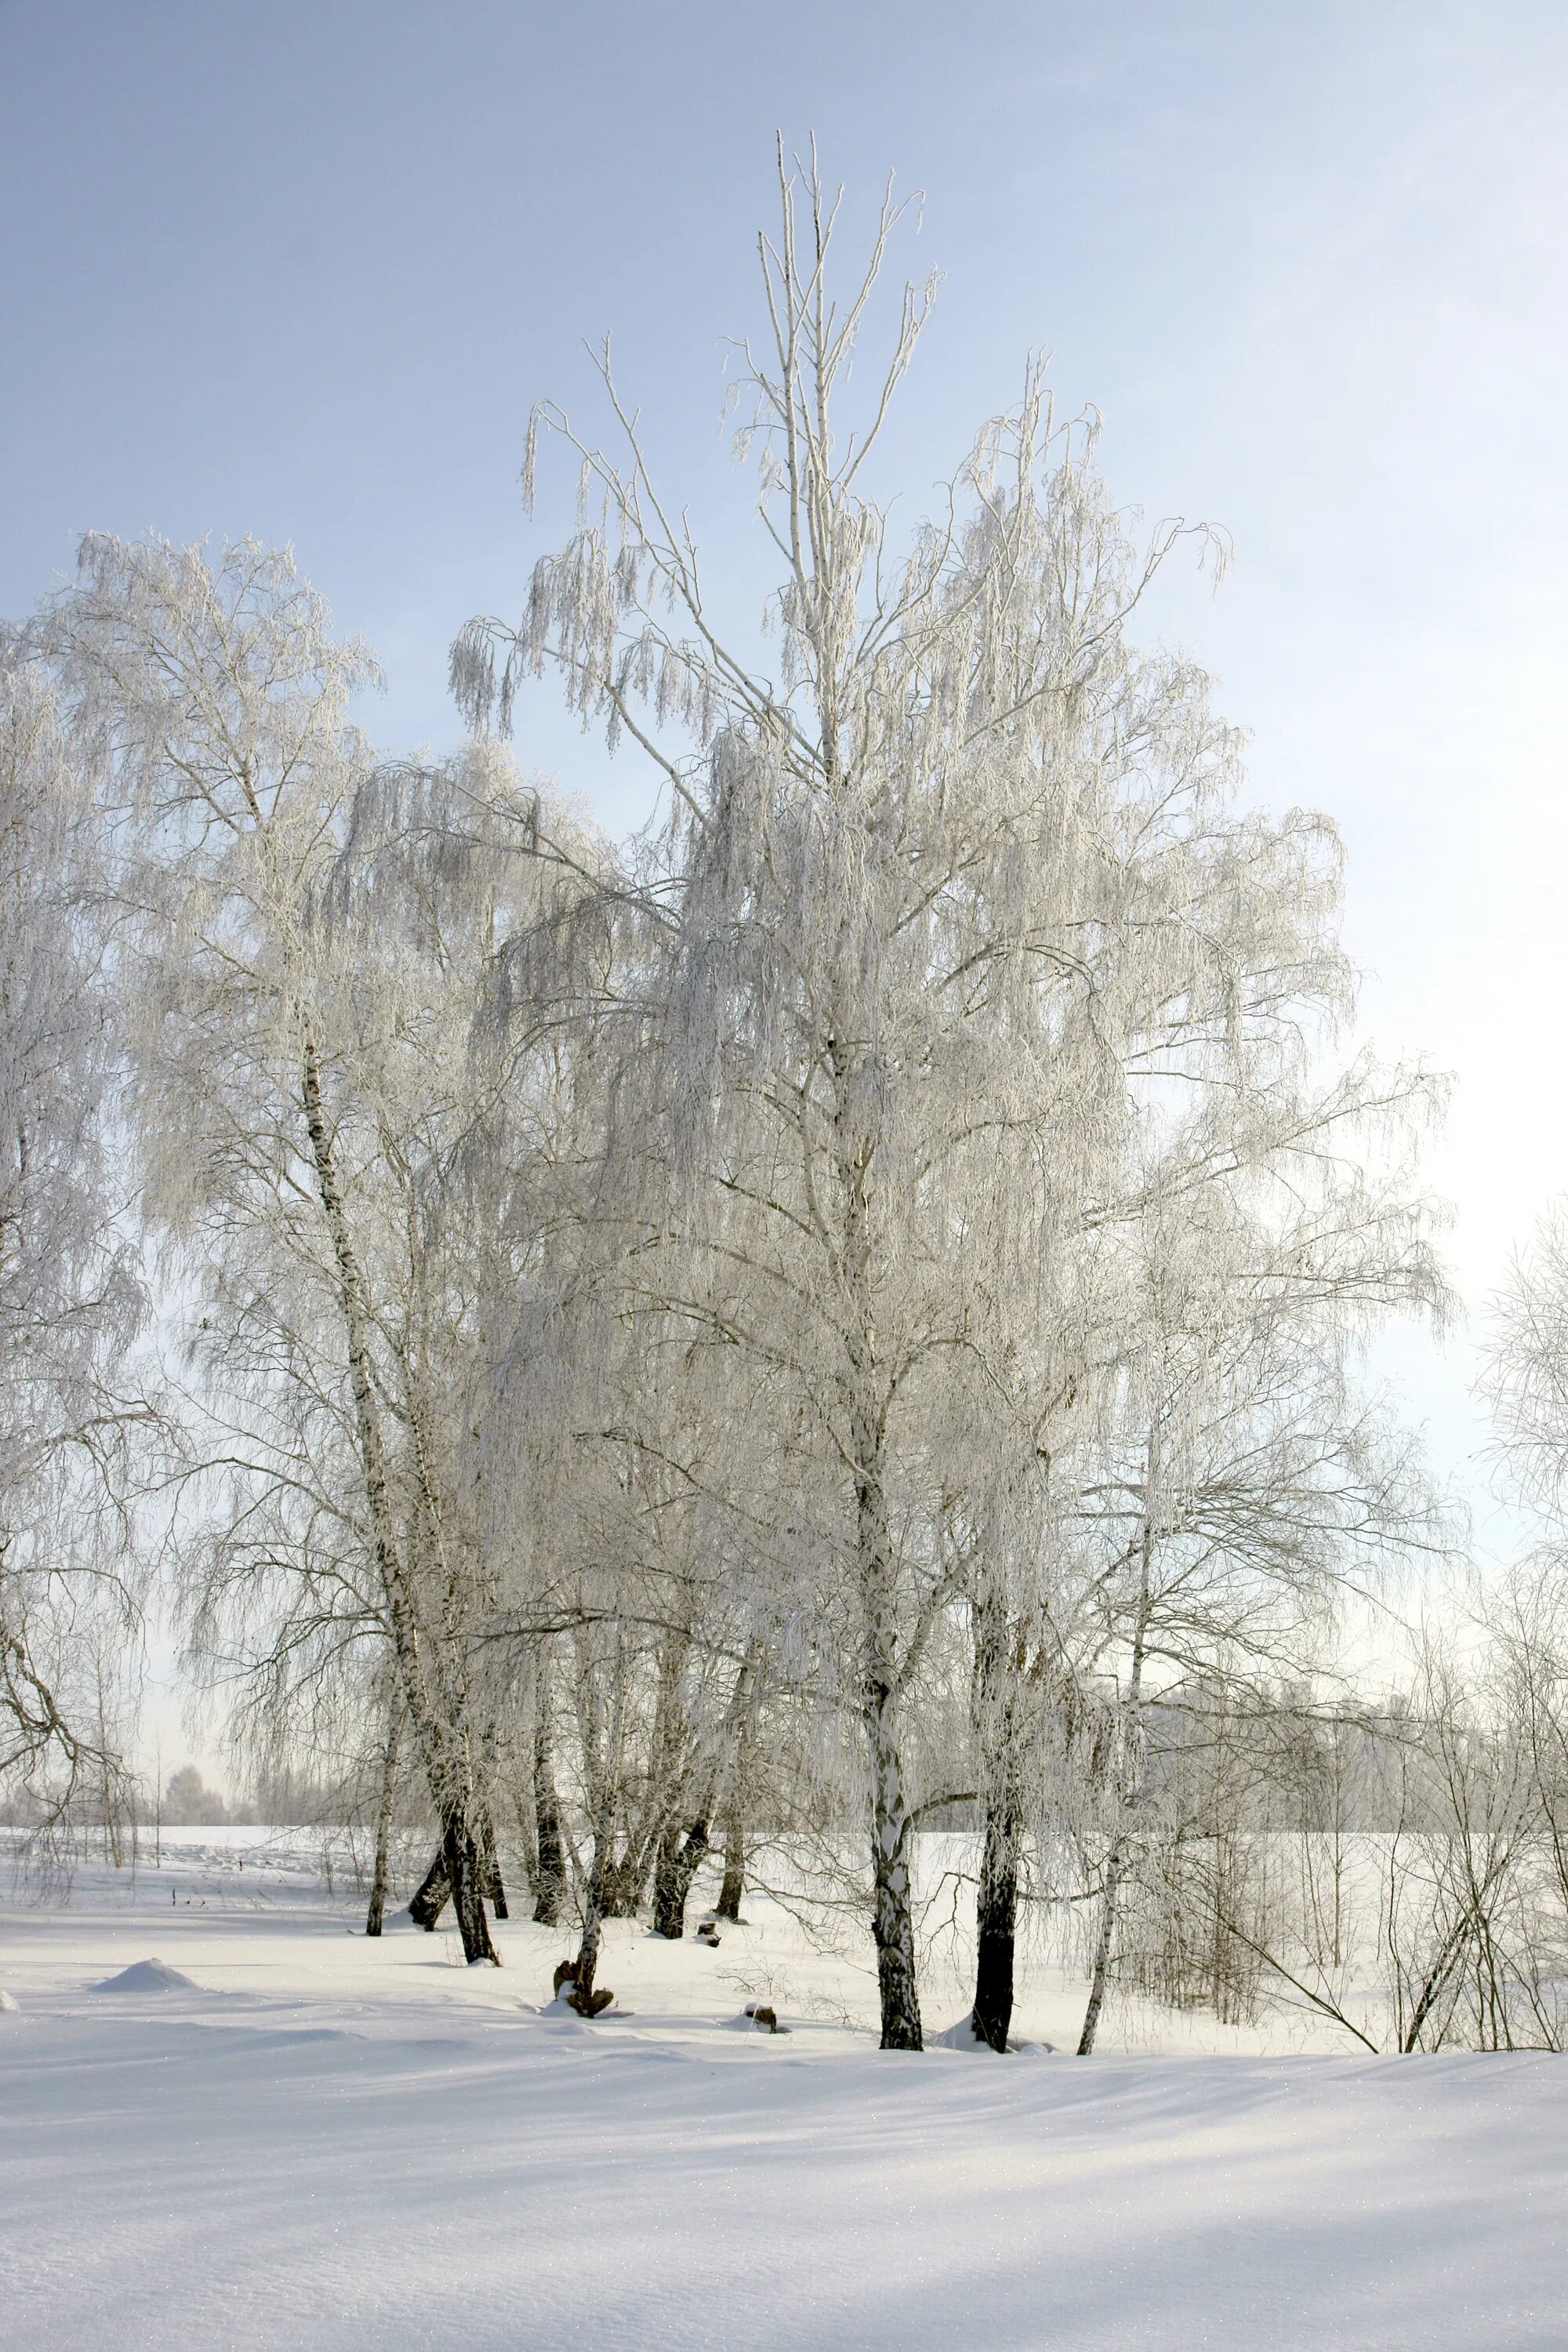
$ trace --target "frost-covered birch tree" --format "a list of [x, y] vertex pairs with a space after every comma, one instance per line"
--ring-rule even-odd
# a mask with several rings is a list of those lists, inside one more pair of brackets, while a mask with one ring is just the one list
[[[553, 667], [576, 707], [642, 749], [668, 789], [663, 891], [679, 923], [664, 1034], [671, 1139], [693, 1202], [670, 1304], [768, 1370], [781, 1428], [797, 1432], [809, 1473], [796, 1534], [847, 1663], [839, 1696], [861, 1722], [884, 2042], [919, 2047], [904, 1738], [908, 1705], [932, 1627], [959, 1602], [970, 1442], [1014, 1335], [1020, 1279], [1066, 1384], [1063, 1258], [1120, 1192], [1144, 1095], [1293, 1024], [1298, 1003], [1339, 988], [1321, 824], [1237, 813], [1234, 744], [1190, 663], [1132, 649], [1128, 624], [1180, 527], [1136, 541], [1096, 473], [1093, 425], [1058, 426], [1039, 376], [981, 436], [940, 517], [899, 549], [871, 484], [882, 420], [912, 357], [931, 295], [906, 291], [879, 386], [851, 425], [844, 414], [848, 362], [874, 308], [894, 209], [884, 207], [868, 268], [839, 299], [830, 277], [836, 212], [816, 176], [784, 179], [781, 234], [762, 245], [767, 336], [742, 348], [743, 446], [761, 460], [761, 522], [783, 575], [765, 618], [781, 642], [773, 675], [717, 620], [685, 517], [662, 499], [605, 362], [624, 453], [609, 457], [545, 411], [578, 452], [587, 520], [566, 551], [538, 564], [521, 626], [473, 623], [453, 651], [454, 687], [475, 724], [508, 723], [521, 679]], [[1244, 1157], [1255, 1146], [1240, 1118], [1216, 1152]]]
[[[921, 2047], [915, 1832], [940, 1810], [976, 1809], [975, 2036], [1008, 2048], [1020, 1916], [1052, 1851], [1091, 1859], [1090, 2045], [1149, 1839], [1152, 1722], [1290, 1671], [1348, 1580], [1433, 1525], [1406, 1448], [1358, 1393], [1357, 1349], [1381, 1316], [1441, 1308], [1428, 1213], [1403, 1145], [1433, 1097], [1429, 1079], [1349, 1050], [1355, 979], [1339, 941], [1340, 845], [1324, 818], [1247, 805], [1236, 739], [1193, 661], [1140, 640], [1149, 585], [1179, 548], [1216, 555], [1211, 534], [1140, 525], [1101, 478], [1096, 419], [1058, 419], [1038, 367], [981, 431], [926, 521], [905, 526], [887, 479], [884, 427], [928, 318], [931, 288], [889, 294], [883, 269], [900, 208], [881, 207], [865, 268], [839, 285], [837, 204], [782, 158], [779, 228], [762, 241], [763, 331], [739, 349], [740, 456], [757, 469], [759, 541], [776, 580], [761, 621], [721, 613], [683, 509], [665, 499], [605, 355], [612, 452], [542, 408], [528, 440], [553, 429], [580, 468], [580, 528], [534, 568], [521, 622], [474, 621], [451, 652], [469, 748], [437, 763], [384, 758], [353, 721], [374, 669], [279, 551], [94, 539], [5, 671], [17, 837], [55, 859], [68, 919], [15, 935], [41, 1004], [73, 1003], [54, 1107], [17, 1118], [78, 1171], [60, 1297], [103, 1270], [73, 1363], [101, 1386], [136, 1311], [104, 1195], [99, 1104], [107, 1073], [67, 771], [90, 781], [146, 1223], [166, 1254], [187, 1346], [173, 1526], [192, 1653], [242, 1694], [242, 1727], [343, 1759], [375, 1790], [377, 1927], [405, 1753], [423, 1779], [438, 1847], [412, 1909], [428, 1926], [452, 1900], [468, 1959], [492, 1958], [509, 1823], [549, 1926], [578, 1914], [574, 1999], [593, 2014], [605, 1922], [644, 1907], [671, 1940], [717, 1839], [729, 1914], [763, 1847], [865, 1906], [885, 2047]], [[658, 783], [658, 817], [614, 851], [501, 748], [524, 680], [546, 675]], [[1556, 1373], [1510, 1374], [1510, 1411], [1549, 1419]], [[0, 1610], [39, 1612], [7, 1535]]]
[[92, 814], [47, 668], [17, 640], [0, 641], [0, 1787], [36, 1822], [56, 1820], [88, 1793], [107, 1800], [124, 1766], [103, 1698], [123, 1683], [114, 1660], [136, 1647], [138, 1579], [116, 1515], [129, 1446], [152, 1410], [132, 1391], [125, 1358], [143, 1318], [144, 1298], [108, 1121], [116, 1049], [115, 1004], [105, 974], [98, 845]]
[[[793, 188], [786, 187], [782, 245], [763, 248], [773, 350], [748, 371], [765, 459], [764, 521], [788, 566], [774, 614], [784, 645], [781, 683], [763, 679], [713, 634], [690, 541], [665, 516], [631, 431], [626, 467], [583, 449], [586, 480], [604, 497], [605, 518], [535, 572], [530, 624], [515, 635], [476, 624], [453, 656], [458, 695], [476, 719], [507, 715], [519, 672], [558, 662], [576, 701], [646, 744], [674, 793], [667, 849], [682, 913], [667, 1029], [674, 1149], [701, 1187], [698, 1281], [684, 1254], [679, 1307], [773, 1370], [784, 1420], [803, 1415], [822, 1492], [804, 1538], [848, 1601], [849, 1673], [844, 1695], [864, 1725], [884, 2042], [920, 2046], [900, 1716], [921, 1626], [949, 1598], [922, 1387], [939, 1355], [963, 1346], [951, 1286], [937, 1278], [963, 1220], [947, 1195], [951, 1160], [996, 1121], [959, 1109], [954, 1043], [966, 994], [988, 983], [984, 953], [972, 967], [950, 918], [967, 897], [970, 866], [950, 827], [925, 824], [951, 798], [966, 755], [1003, 740], [1014, 714], [1049, 709], [1049, 690], [989, 640], [985, 627], [1035, 550], [1033, 496], [1009, 502], [977, 467], [975, 520], [923, 535], [899, 577], [880, 575], [881, 517], [858, 486], [874, 439], [839, 448], [828, 416], [893, 219], [885, 213], [873, 265], [844, 319], [831, 311], [826, 273], [831, 226], [814, 183], [802, 255]], [[1047, 425], [1037, 388], [1010, 428], [1016, 479], [1027, 485]], [[912, 354], [921, 306], [907, 300], [886, 382], [883, 407]], [[647, 730], [670, 718], [686, 727], [691, 749], [665, 753]], [[1119, 572], [1101, 595], [1100, 622], [1126, 582]], [[678, 638], [659, 616], [669, 604], [689, 632]], [[1005, 761], [1006, 803], [1021, 773]]]
[[253, 1600], [268, 1577], [289, 1586], [287, 1648], [302, 1627], [301, 1658], [371, 1636], [386, 1643], [440, 1828], [445, 1868], [468, 1958], [495, 1958], [481, 1897], [488, 1876], [483, 1722], [468, 1672], [474, 1626], [491, 1599], [468, 1438], [506, 1299], [499, 1202], [516, 1189], [479, 1148], [492, 1073], [468, 1049], [487, 960], [542, 869], [530, 857], [533, 808], [493, 760], [439, 779], [384, 773], [349, 719], [348, 701], [373, 674], [362, 651], [334, 644], [322, 608], [283, 555], [243, 542], [210, 564], [200, 551], [96, 539], [84, 546], [81, 583], [57, 599], [38, 636], [68, 685], [76, 735], [96, 761], [138, 1002], [136, 1089], [150, 1213], [186, 1250], [201, 1301], [194, 1346], [220, 1414], [216, 1461], [228, 1479], [206, 1545], [210, 1575]]

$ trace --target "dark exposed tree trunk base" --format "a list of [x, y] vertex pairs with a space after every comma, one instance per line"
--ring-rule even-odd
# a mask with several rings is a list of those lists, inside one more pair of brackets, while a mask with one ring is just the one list
[[690, 1825], [684, 1838], [679, 1841], [673, 1830], [661, 1843], [654, 1878], [652, 1914], [652, 1934], [669, 1940], [681, 1940], [685, 1933], [685, 1910], [692, 1882], [710, 1844], [708, 1822], [700, 1818]]
[[1007, 2052], [1016, 1989], [1016, 1936], [1020, 1839], [1018, 1812], [1009, 1795], [987, 1810], [977, 1903], [976, 1975], [973, 2017], [977, 2036], [999, 2053]]
[[483, 1962], [500, 1966], [500, 1956], [491, 1939], [484, 1899], [489, 1874], [480, 1842], [460, 1812], [452, 1811], [443, 1823], [443, 1855], [466, 1961], [469, 1966]]
[[414, 1924], [426, 1932], [433, 1932], [450, 1896], [451, 1889], [443, 1847], [438, 1847], [423, 1880], [409, 1902], [408, 1912]]
[[999, 2053], [1007, 2052], [1015, 1990], [1015, 1926], [1016, 1889], [1012, 1889], [982, 1914], [977, 1940], [976, 1988], [973, 2017], [976, 2037]]
[[744, 1848], [743, 1834], [738, 1822], [731, 1825], [726, 1836], [723, 1874], [715, 1910], [716, 1917], [742, 1925], [741, 1910], [744, 1884]]
[[978, 1751], [986, 1758], [983, 1839], [976, 1906], [976, 1969], [973, 2022], [976, 2039], [1001, 2054], [1007, 2051], [1015, 1998], [1016, 1909], [1023, 1833], [1019, 1730], [1012, 1677], [1010, 1633], [1005, 1599], [993, 1578], [983, 1576], [975, 1597], [973, 1726]]
[[500, 1966], [500, 1957], [491, 1939], [484, 1907], [486, 1894], [500, 1884], [492, 1859], [488, 1861], [479, 1842], [458, 1812], [454, 1812], [444, 1822], [442, 1843], [407, 1908], [413, 1923], [427, 1932], [433, 1932], [448, 1901], [453, 1901], [466, 1959], [470, 1965], [482, 1960]]

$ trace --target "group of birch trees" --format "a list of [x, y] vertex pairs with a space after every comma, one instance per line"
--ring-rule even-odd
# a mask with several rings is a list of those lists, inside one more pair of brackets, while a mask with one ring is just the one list
[[[1099, 476], [1093, 420], [1058, 421], [1038, 370], [979, 436], [930, 522], [904, 530], [882, 492], [882, 426], [916, 349], [931, 294], [885, 297], [886, 208], [864, 273], [837, 284], [833, 215], [814, 175], [784, 178], [780, 231], [762, 243], [765, 334], [741, 349], [742, 443], [776, 583], [763, 621], [729, 627], [605, 361], [607, 450], [549, 408], [530, 427], [524, 489], [554, 446], [580, 473], [579, 527], [532, 571], [521, 623], [473, 621], [450, 658], [468, 746], [442, 761], [388, 759], [355, 723], [374, 670], [278, 550], [87, 540], [78, 577], [3, 646], [6, 924], [0, 1382], [10, 1409], [0, 1500], [3, 1760], [53, 1801], [114, 1767], [89, 1669], [153, 1551], [247, 1754], [344, 1763], [374, 1789], [380, 1928], [392, 1825], [414, 1809], [431, 1832], [416, 1918], [453, 1909], [469, 1960], [489, 1959], [515, 1855], [535, 1915], [574, 1936], [574, 1998], [591, 2013], [602, 1921], [639, 1908], [678, 1937], [698, 1872], [723, 1868], [718, 1911], [738, 1916], [747, 1876], [774, 1866], [865, 1906], [887, 2047], [921, 2047], [916, 1833], [952, 1820], [974, 1828], [976, 2035], [1007, 2047], [1021, 1910], [1072, 1849], [1089, 1930], [1089, 2047], [1171, 1779], [1161, 1738], [1221, 1693], [1245, 1714], [1318, 1656], [1338, 1600], [1441, 1537], [1414, 1450], [1360, 1379], [1364, 1340], [1383, 1319], [1445, 1308], [1415, 1156], [1433, 1083], [1348, 1046], [1355, 978], [1338, 940], [1341, 848], [1326, 819], [1245, 802], [1236, 741], [1190, 660], [1139, 643], [1160, 569], [1202, 535], [1140, 529]], [[613, 845], [516, 764], [508, 740], [542, 679], [648, 775], [658, 814], [632, 842]], [[161, 1370], [132, 1379], [151, 1288]], [[885, 326], [887, 360], [867, 397], [849, 378]]]

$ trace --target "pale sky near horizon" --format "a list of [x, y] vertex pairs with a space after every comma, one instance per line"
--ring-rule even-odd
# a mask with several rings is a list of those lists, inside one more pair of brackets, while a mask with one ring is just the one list
[[[819, 149], [859, 220], [890, 169], [925, 201], [892, 266], [944, 284], [890, 438], [886, 467], [916, 511], [1043, 347], [1063, 406], [1104, 412], [1103, 466], [1119, 499], [1226, 526], [1237, 562], [1220, 594], [1184, 574], [1151, 618], [1217, 674], [1221, 708], [1249, 730], [1255, 794], [1328, 809], [1349, 844], [1348, 944], [1367, 970], [1365, 1029], [1386, 1052], [1422, 1055], [1456, 1075], [1454, 1103], [1431, 1179], [1456, 1206], [1451, 1264], [1474, 1308], [1568, 1171], [1562, 972], [1568, 824], [1558, 710], [1568, 609], [1563, 258], [1568, 229], [1568, 9], [1539, 0], [1100, 5], [802, 5], [764, 13], [593, 0], [568, 12], [488, 0], [182, 5], [0, 0], [0, 165], [7, 353], [0, 377], [0, 614], [19, 614], [66, 570], [81, 529], [289, 539], [344, 628], [372, 641], [389, 683], [370, 721], [389, 743], [453, 743], [445, 649], [471, 612], [517, 608], [529, 563], [571, 518], [557, 500], [530, 527], [515, 489], [529, 404], [545, 392], [590, 415], [593, 382], [579, 344], [607, 331], [661, 469], [751, 625], [757, 573], [743, 548], [752, 497], [719, 433], [723, 337], [757, 322], [753, 233], [771, 215], [773, 130]], [[518, 745], [620, 828], [645, 814], [645, 782], [533, 698]], [[1444, 1466], [1477, 1443], [1464, 1335], [1440, 1357], [1414, 1341], [1389, 1358]]]

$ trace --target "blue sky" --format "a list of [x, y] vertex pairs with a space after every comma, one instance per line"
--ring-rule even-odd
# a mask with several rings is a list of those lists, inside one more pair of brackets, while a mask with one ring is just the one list
[[[1237, 562], [1221, 594], [1184, 572], [1150, 618], [1219, 674], [1222, 707], [1250, 730], [1256, 793], [1329, 808], [1350, 841], [1349, 941], [1370, 970], [1366, 1024], [1388, 1050], [1425, 1052], [1459, 1080], [1436, 1181], [1456, 1202], [1455, 1266], [1479, 1299], [1568, 1168], [1563, 1037], [1564, 757], [1559, 711], [1568, 594], [1563, 261], [1568, 216], [1568, 10], [1542, 0], [1274, 5], [804, 5], [780, 9], [239, 0], [218, 5], [0, 0], [0, 163], [7, 356], [0, 373], [0, 612], [20, 613], [67, 567], [82, 528], [289, 539], [345, 628], [372, 640], [389, 678], [371, 722], [390, 742], [447, 744], [458, 731], [443, 689], [447, 643], [469, 613], [515, 607], [531, 557], [569, 521], [569, 488], [528, 525], [515, 490], [528, 405], [547, 392], [590, 414], [593, 384], [580, 343], [608, 330], [665, 481], [690, 502], [714, 586], [751, 625], [761, 583], [746, 538], [751, 499], [720, 430], [723, 337], [757, 320], [753, 232], [770, 215], [773, 132], [818, 144], [860, 219], [890, 168], [926, 201], [894, 263], [945, 278], [884, 466], [916, 509], [1043, 346], [1063, 404], [1103, 409], [1103, 464], [1121, 499], [1227, 526]], [[519, 751], [589, 795], [613, 825], [642, 814], [646, 786], [537, 698], [525, 707]], [[1463, 1342], [1436, 1365], [1417, 1348], [1396, 1358], [1441, 1452], [1469, 1444]]]

